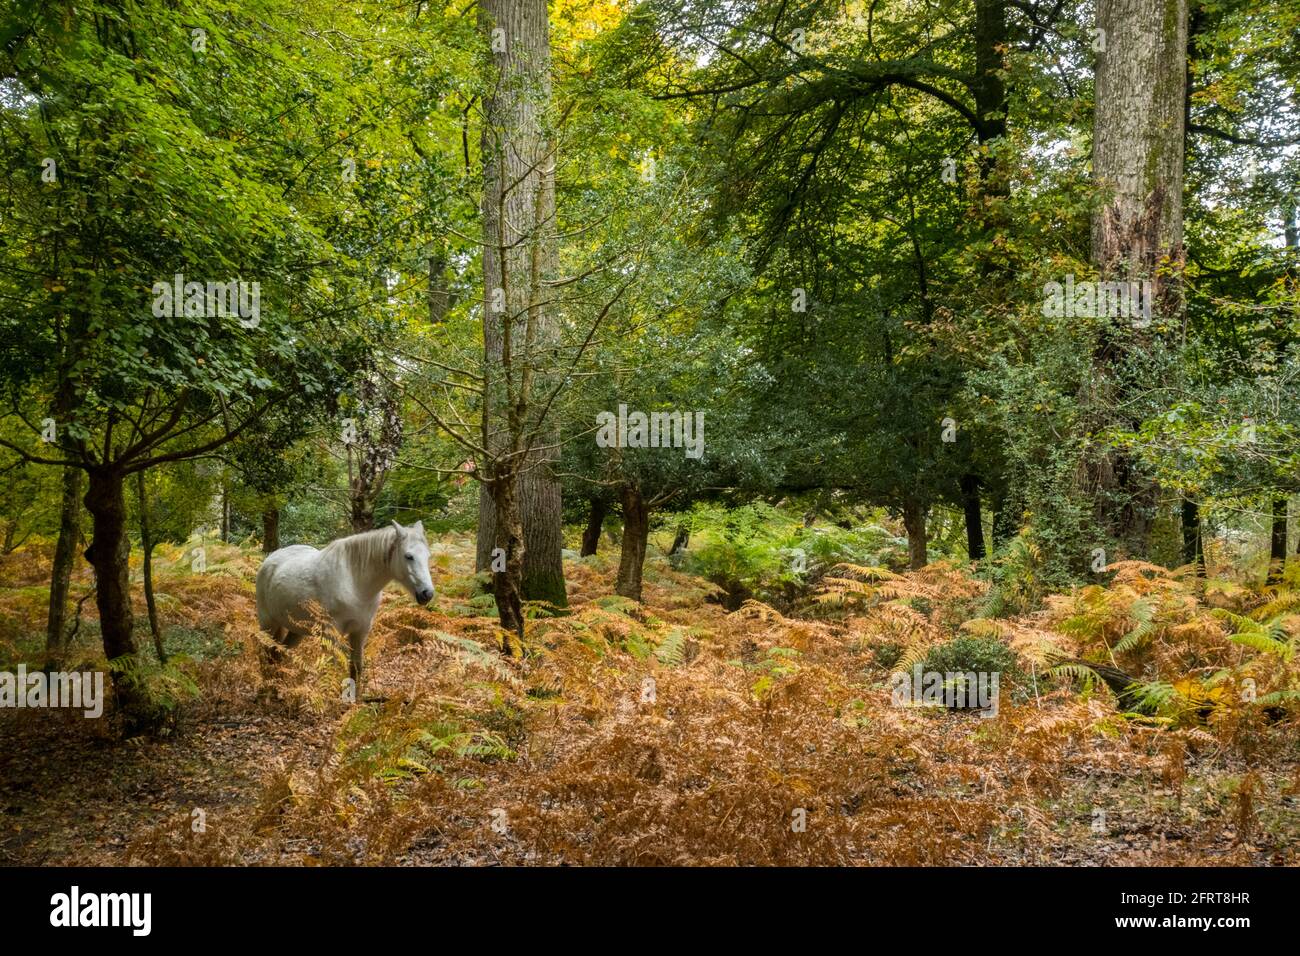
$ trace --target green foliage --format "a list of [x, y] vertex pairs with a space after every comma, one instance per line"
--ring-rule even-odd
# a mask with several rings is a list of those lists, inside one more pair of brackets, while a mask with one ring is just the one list
[[800, 519], [786, 511], [760, 502], [732, 508], [699, 506], [689, 516], [693, 544], [683, 568], [721, 584], [740, 585], [763, 600], [810, 587], [838, 563], [899, 566], [906, 558], [906, 542], [875, 523], [847, 529], [832, 525], [805, 526]]
[[115, 682], [120, 682], [130, 689], [134, 700], [140, 701], [140, 711], [132, 717], [154, 731], [173, 727], [181, 705], [199, 696], [199, 688], [195, 678], [195, 666], [193, 660], [182, 655], [173, 655], [165, 665], [159, 665], [154, 659], [141, 655], [116, 658], [108, 662]]
[[963, 635], [931, 648], [921, 663], [923, 672], [966, 674], [973, 672], [987, 674], [998, 673], [1000, 687], [1011, 688], [1021, 680], [1022, 675], [1016, 654], [1010, 647], [995, 638]]
[[484, 730], [468, 730], [453, 714], [429, 713], [413, 706], [394, 702], [380, 707], [358, 707], [350, 713], [339, 733], [336, 746], [343, 761], [343, 773], [348, 780], [360, 783], [376, 779], [392, 785], [422, 774], [441, 771], [448, 760], [466, 758], [479, 760], [512, 759], [515, 754], [496, 733]]

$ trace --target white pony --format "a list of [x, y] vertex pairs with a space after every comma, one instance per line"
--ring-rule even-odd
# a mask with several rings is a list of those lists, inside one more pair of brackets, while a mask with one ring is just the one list
[[420, 605], [426, 604], [435, 596], [429, 570], [429, 547], [421, 521], [406, 529], [394, 520], [391, 526], [338, 539], [320, 550], [303, 544], [278, 549], [264, 559], [257, 576], [256, 597], [260, 627], [279, 643], [292, 647], [310, 632], [313, 621], [310, 605], [315, 601], [329, 617], [333, 625], [349, 642], [351, 679], [360, 684], [365, 642], [380, 603], [382, 589], [392, 580], [402, 585]]

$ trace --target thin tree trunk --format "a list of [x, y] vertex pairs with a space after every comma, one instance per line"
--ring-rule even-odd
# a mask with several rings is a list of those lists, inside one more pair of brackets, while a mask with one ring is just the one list
[[980, 487], [978, 477], [966, 473], [959, 481], [961, 490], [967, 538], [968, 556], [973, 562], [985, 558], [985, 550], [981, 503], [979, 491]]
[[151, 634], [159, 662], [165, 664], [167, 660], [161, 628], [159, 622], [153, 586], [152, 569], [152, 552], [154, 548], [154, 542], [151, 534], [145, 480], [145, 474], [143, 470], [136, 472], [137, 493], [142, 551], [142, 579]]
[[223, 543], [229, 543], [230, 533], [231, 514], [229, 488], [223, 481], [221, 492], [221, 539]]
[[642, 588], [643, 570], [649, 532], [648, 509], [639, 486], [626, 484], [621, 487], [621, 497], [624, 526], [616, 590], [617, 594], [638, 601], [642, 601]]
[[85, 556], [95, 572], [97, 606], [105, 655], [111, 666], [116, 704], [123, 721], [123, 730], [127, 737], [146, 730], [153, 724], [147, 700], [129, 672], [135, 666], [136, 649], [133, 637], [134, 620], [130, 597], [129, 572], [129, 542], [127, 534], [127, 514], [124, 497], [124, 474], [96, 467], [88, 472], [88, 485], [84, 503], [91, 520], [92, 539]]
[[1274, 499], [1272, 505], [1272, 522], [1270, 540], [1270, 560], [1267, 575], [1267, 584], [1281, 583], [1287, 556], [1288, 527], [1287, 522], [1288, 500], [1284, 497]]
[[524, 622], [520, 582], [522, 577], [525, 551], [525, 542], [516, 497], [517, 482], [512, 475], [504, 475], [491, 483], [495, 507], [496, 527], [496, 548], [500, 549], [505, 559], [496, 565], [502, 570], [493, 569], [493, 584], [500, 624], [505, 633], [502, 640], [502, 652], [513, 657], [509, 636], [514, 633], [522, 641], [524, 634]]
[[1003, 488], [993, 501], [994, 513], [991, 531], [992, 544], [995, 550], [1000, 549], [1009, 543], [1019, 532], [1019, 520], [1011, 503], [1011, 495]]
[[918, 500], [909, 498], [905, 500], [903, 509], [904, 523], [908, 538], [909, 566], [912, 571], [921, 569], [928, 564], [928, 551], [926, 509]]
[[596, 496], [589, 499], [589, 511], [587, 523], [582, 535], [580, 555], [584, 557], [596, 554], [601, 532], [609, 506], [608, 501], [604, 497]]
[[82, 470], [74, 467], [65, 467], [63, 473], [60, 527], [53, 560], [47, 621], [46, 646], [46, 659], [57, 659], [64, 651], [68, 599], [76, 550], [81, 534], [81, 520]]
[[263, 510], [262, 517], [263, 532], [262, 539], [262, 549], [264, 554], [270, 554], [280, 548], [279, 524], [280, 518], [280, 511], [278, 507], [270, 506]]
[[1183, 563], [1194, 565], [1197, 575], [1205, 576], [1205, 565], [1202, 542], [1199, 506], [1196, 501], [1184, 498], [1181, 507], [1183, 548], [1182, 553]]

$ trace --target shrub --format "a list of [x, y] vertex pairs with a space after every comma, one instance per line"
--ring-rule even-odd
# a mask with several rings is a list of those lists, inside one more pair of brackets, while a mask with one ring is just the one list
[[949, 673], [999, 673], [999, 686], [1013, 687], [1021, 676], [1016, 654], [1010, 647], [995, 638], [963, 635], [931, 649], [922, 663], [922, 672]]

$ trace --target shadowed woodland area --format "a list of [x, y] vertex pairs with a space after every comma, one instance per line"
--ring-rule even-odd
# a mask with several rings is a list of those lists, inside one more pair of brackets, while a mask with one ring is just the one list
[[[464, 4], [256, 0], [13, 0], [0, 15], [0, 860], [8, 865], [1297, 865], [1300, 857], [1300, 399], [1300, 7], [1285, 0], [743, 0], [485, 0]], [[269, 568], [354, 534], [293, 627], [268, 626]], [[54, 699], [72, 675], [80, 692], [103, 680], [102, 714]]]

